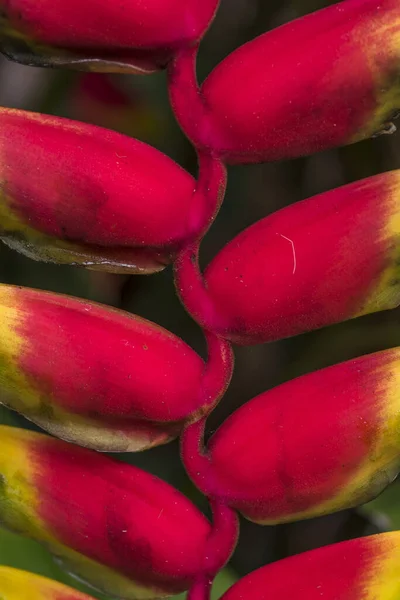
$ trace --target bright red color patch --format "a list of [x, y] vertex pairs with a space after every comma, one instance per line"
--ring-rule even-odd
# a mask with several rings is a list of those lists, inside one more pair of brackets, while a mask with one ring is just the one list
[[366, 600], [368, 589], [367, 585], [371, 567], [378, 556], [379, 544], [378, 539], [384, 535], [357, 539], [308, 552], [282, 560], [254, 571], [239, 581], [222, 596], [221, 600], [242, 600], [246, 599], [257, 600], [294, 600], [321, 600]]
[[[396, 248], [398, 233], [387, 231], [390, 217], [397, 211], [397, 172], [387, 173], [345, 186], [292, 205], [269, 216], [243, 231], [221, 251], [206, 269], [205, 277], [208, 293], [220, 318], [206, 325], [238, 344], [255, 344], [295, 335], [348, 319], [362, 311], [364, 303], [374, 292], [385, 269], [392, 267], [396, 272]], [[381, 310], [397, 305], [400, 297], [396, 276], [389, 282], [386, 296], [381, 302]]]
[[[303, 376], [262, 394], [245, 404], [223, 423], [210, 440], [209, 449], [213, 477], [218, 483], [218, 492], [231, 505], [253, 520], [263, 521], [296, 520], [296, 514], [308, 511], [318, 513], [318, 505], [332, 499], [352, 481], [354, 476], [373, 451], [385, 419], [385, 406], [390, 364], [395, 357], [393, 350], [366, 356]], [[359, 492], [359, 501], [366, 501], [367, 483]]]
[[[26, 225], [50, 236], [79, 244], [113, 248], [149, 247], [174, 249], [186, 235], [186, 224], [195, 183], [190, 175], [170, 159], [150, 146], [112, 131], [64, 119], [20, 111], [0, 109], [0, 139], [2, 198]], [[1, 233], [7, 237], [7, 223]]]
[[13, 30], [25, 36], [29, 47], [30, 43], [38, 46], [38, 55], [41, 55], [41, 45], [51, 49], [51, 53], [45, 51], [41, 57], [50, 63], [65, 51], [69, 51], [78, 69], [88, 60], [94, 63], [92, 68], [97, 69], [102, 61], [117, 65], [123, 70], [123, 66], [137, 66], [147, 72], [164, 66], [174, 52], [195, 42], [200, 39], [211, 22], [218, 5], [218, 0], [140, 0], [123, 0], [116, 2], [105, 0], [67, 0], [1, 0], [0, 8], [8, 24], [3, 27], [3, 48], [17, 60], [29, 59], [21, 44], [21, 35], [14, 37]]
[[[359, 136], [367, 137], [375, 133], [370, 124], [376, 111], [385, 102], [383, 93], [397, 85], [399, 54], [397, 37], [400, 27], [400, 8], [397, 0], [347, 0], [287, 24], [263, 35], [237, 49], [216, 67], [202, 86], [202, 93], [215, 125], [213, 149], [231, 163], [249, 163], [285, 159], [314, 153], [329, 148], [349, 143]], [[396, 94], [385, 105], [382, 121], [376, 125], [376, 130], [398, 108]]]
[[18, 364], [35, 389], [41, 392], [50, 410], [52, 405], [60, 406], [74, 413], [106, 421], [115, 418], [128, 423], [129, 419], [143, 419], [151, 421], [173, 422], [183, 420], [200, 407], [200, 385], [204, 364], [198, 355], [178, 337], [144, 319], [88, 302], [22, 288], [18, 292], [19, 306], [22, 317], [18, 326], [18, 333], [25, 341]]
[[204, 544], [210, 532], [210, 524], [187, 498], [163, 481], [135, 467], [114, 461], [100, 454], [48, 438], [40, 437], [30, 444], [30, 458], [33, 462], [36, 474], [34, 480], [40, 505], [39, 512], [40, 516], [60, 542], [142, 584], [157, 587], [176, 593], [187, 589], [202, 565]]

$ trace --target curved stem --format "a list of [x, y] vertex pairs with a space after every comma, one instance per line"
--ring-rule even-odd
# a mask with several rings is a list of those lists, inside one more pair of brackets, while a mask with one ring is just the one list
[[204, 445], [204, 434], [207, 417], [205, 416], [199, 420], [186, 426], [180, 437], [180, 449], [181, 459], [187, 473], [191, 480], [202, 493], [207, 496], [211, 496], [217, 492], [216, 482], [214, 480], [214, 473], [211, 461]]
[[208, 357], [203, 374], [200, 390], [199, 405], [202, 411], [194, 413], [181, 434], [181, 458], [189, 476], [195, 484], [205, 495], [212, 496], [217, 494], [217, 487], [211, 471], [211, 464], [204, 446], [204, 434], [207, 417], [225, 393], [230, 383], [234, 368], [234, 356], [231, 344], [212, 333], [205, 332], [208, 349]]
[[204, 329], [222, 335], [225, 331], [229, 329], [229, 322], [225, 318], [223, 311], [219, 310], [207, 288], [199, 264], [199, 241], [195, 241], [184, 248], [180, 251], [174, 263], [174, 278], [176, 291], [185, 309], [198, 324]]
[[227, 506], [221, 500], [213, 499], [210, 503], [213, 515], [213, 525], [212, 530], [206, 544], [203, 568], [201, 576], [197, 579], [188, 593], [187, 600], [209, 600], [212, 583], [216, 575], [226, 564], [229, 560], [236, 546], [239, 534], [239, 521], [236, 512]]
[[239, 533], [239, 520], [236, 511], [225, 504], [222, 500], [215, 498], [210, 498], [210, 504], [212, 509], [213, 519], [213, 526], [212, 531], [207, 541], [205, 560], [205, 574], [213, 578], [228, 562], [237, 544]]
[[224, 394], [230, 382], [234, 365], [234, 360], [231, 344], [211, 332], [223, 329], [224, 324], [206, 287], [199, 265], [198, 258], [200, 242], [217, 215], [225, 194], [227, 177], [224, 164], [213, 150], [213, 143], [216, 139], [217, 131], [198, 84], [196, 73], [198, 46], [180, 51], [170, 64], [168, 72], [168, 82], [171, 105], [180, 127], [195, 147], [198, 155], [199, 171], [197, 184], [188, 221], [187, 234], [187, 243], [180, 251], [174, 264], [176, 290], [185, 308], [204, 329], [208, 347], [208, 358], [201, 383], [199, 403], [201, 411], [193, 415], [181, 436], [181, 457], [189, 475], [202, 492], [209, 496], [213, 515], [213, 526], [206, 545], [203, 568], [188, 595], [188, 600], [209, 600], [212, 580], [229, 559], [236, 545], [239, 528], [237, 514], [218, 497], [218, 486], [211, 462], [204, 447], [204, 432], [207, 416]]
[[204, 333], [207, 342], [208, 356], [201, 382], [201, 405], [203, 408], [201, 416], [209, 414], [223, 396], [228, 388], [233, 374], [234, 366], [234, 355], [232, 347], [229, 342], [210, 332], [206, 331]]
[[197, 149], [212, 151], [212, 134], [213, 130], [211, 114], [204, 100], [197, 80], [196, 67], [197, 57], [199, 46], [195, 45], [184, 49], [177, 53], [173, 60], [170, 62], [168, 70], [168, 86], [170, 101], [174, 114], [182, 130]]
[[200, 239], [204, 236], [215, 219], [218, 213], [224, 198], [227, 184], [227, 172], [224, 163], [218, 158], [210, 154], [204, 152], [198, 151], [198, 175], [196, 188], [192, 200], [188, 223], [188, 238], [192, 241], [196, 239]]

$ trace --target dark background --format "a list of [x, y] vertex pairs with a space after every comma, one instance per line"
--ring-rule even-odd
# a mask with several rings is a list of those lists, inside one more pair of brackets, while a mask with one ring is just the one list
[[[176, 125], [168, 103], [165, 72], [148, 77], [104, 76], [29, 68], [0, 60], [0, 105], [27, 109], [79, 119], [118, 130], [148, 142], [172, 157], [195, 175], [196, 161], [193, 150]], [[351, 181], [400, 166], [400, 133], [290, 162], [230, 168], [227, 195], [218, 219], [203, 243], [202, 260], [206, 264], [225, 243], [246, 226], [288, 204]], [[400, 345], [399, 311], [393, 311], [369, 316], [281, 342], [249, 348], [236, 348], [236, 370], [228, 393], [209, 420], [210, 433], [233, 410], [262, 391], [301, 374], [366, 353]], [[67, 293], [115, 305], [153, 320], [180, 336], [204, 355], [204, 345], [201, 332], [185, 313], [175, 295], [170, 268], [158, 275], [131, 278], [94, 273], [76, 268], [35, 263], [0, 245], [0, 281]], [[220, 575], [214, 588], [215, 599], [238, 577], [266, 563], [294, 553], [352, 537], [400, 527], [400, 490], [395, 482], [380, 498], [358, 510], [351, 510], [311, 521], [276, 527], [258, 527], [243, 520], [240, 543], [230, 566]], [[220, 11], [202, 46], [199, 61], [199, 76], [201, 81], [217, 63], [236, 47], [265, 31], [330, 3], [322, 0], [222, 0]], [[74, 585], [73, 580], [59, 569], [45, 550], [35, 543], [0, 530], [0, 562], [40, 573]], [[177, 442], [167, 446], [140, 454], [120, 457], [172, 482], [207, 511], [206, 503], [186, 478], [179, 460]], [[23, 418], [1, 409], [3, 422], [31, 427]]]

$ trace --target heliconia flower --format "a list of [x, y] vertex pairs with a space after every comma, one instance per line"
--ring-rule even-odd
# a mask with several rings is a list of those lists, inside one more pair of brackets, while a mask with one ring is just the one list
[[[399, 263], [400, 259], [400, 170], [386, 173], [351, 184], [294, 204], [263, 219], [243, 231], [218, 254], [205, 271], [206, 292], [214, 307], [214, 315], [196, 315], [196, 306], [191, 312], [208, 327], [238, 344], [255, 344], [295, 335], [362, 315], [395, 307], [400, 303]], [[187, 304], [190, 310], [195, 299], [188, 297]], [[182, 295], [185, 300], [187, 292], [183, 290]]]
[[0, 179], [1, 186], [0, 205], [0, 239], [32, 258], [60, 263], [83, 265], [91, 268], [117, 272], [148, 273], [162, 270], [188, 235], [188, 217], [195, 186], [194, 179], [172, 160], [151, 146], [106, 129], [65, 119], [17, 110], [0, 108], [0, 154], [1, 158]]
[[94, 600], [92, 597], [54, 581], [31, 573], [8, 567], [0, 566], [0, 597], [4, 600], [20, 600], [29, 598], [29, 600]]
[[400, 534], [398, 531], [365, 537], [331, 545], [284, 559], [263, 567], [249, 574], [237, 582], [222, 596], [221, 600], [242, 600], [248, 598], [255, 600], [265, 600], [269, 598], [276, 600], [291, 600], [295, 597], [299, 600], [352, 600], [396, 600], [400, 593], [400, 581], [398, 573], [400, 549]]
[[224, 422], [210, 440], [206, 456], [194, 452], [192, 428], [196, 431], [196, 424], [189, 427], [184, 438], [182, 455], [190, 475], [202, 490], [241, 512], [246, 518], [261, 524], [283, 523], [319, 516], [362, 504], [377, 496], [397, 475], [400, 470], [399, 414], [400, 348], [395, 348], [359, 358], [297, 378], [262, 394], [243, 405]]
[[125, 600], [152, 599], [175, 594], [188, 589], [201, 570], [206, 541], [211, 531], [210, 523], [187, 498], [168, 484], [136, 467], [115, 461], [101, 454], [42, 435], [24, 430], [0, 426], [0, 466], [1, 488], [0, 517], [2, 524], [8, 528], [42, 543], [53, 553], [63, 567], [102, 592]]
[[[398, 80], [400, 60], [399, 38], [400, 32], [400, 6], [397, 0], [346, 0], [268, 32], [237, 49], [217, 66], [202, 85], [202, 94], [213, 123], [214, 135], [203, 140], [229, 163], [250, 163], [284, 159], [311, 154], [329, 148], [347, 144], [370, 137], [378, 132], [392, 132], [396, 128], [390, 122], [400, 107]], [[245, 83], [238, 86], [238, 80]]]
[[90, 302], [56, 294], [0, 284], [0, 402], [17, 411], [55, 435], [76, 443], [105, 451], [134, 451], [165, 443], [179, 434], [185, 420], [202, 413], [200, 389], [204, 367], [204, 363], [197, 353], [179, 338], [153, 323], [137, 316]]
[[0, 0], [0, 49], [7, 57], [25, 64], [41, 66], [61, 66], [84, 70], [145, 73], [163, 68], [174, 53], [199, 41], [213, 18], [220, 0], [155, 0], [116, 2], [105, 0], [39, 0]]

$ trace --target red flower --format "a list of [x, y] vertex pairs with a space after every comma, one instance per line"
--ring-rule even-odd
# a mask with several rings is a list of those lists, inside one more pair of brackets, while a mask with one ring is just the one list
[[265, 600], [269, 598], [276, 600], [291, 600], [295, 598], [299, 600], [353, 600], [394, 600], [400, 594], [400, 583], [398, 573], [398, 560], [400, 548], [400, 532], [393, 532], [353, 540], [332, 545], [285, 559], [259, 569], [243, 578], [224, 594], [221, 600]]
[[295, 335], [365, 314], [398, 306], [400, 300], [399, 265], [400, 203], [400, 171], [393, 171], [354, 183], [294, 204], [254, 224], [240, 234], [221, 251], [206, 269], [205, 278], [207, 296], [213, 307], [213, 314], [196, 315], [195, 298], [190, 298], [183, 284], [179, 286], [182, 296], [197, 319], [207, 327], [239, 344], [255, 344]]
[[201, 38], [212, 20], [220, 0], [155, 0], [115, 2], [107, 0], [12, 0], [0, 0], [0, 48], [5, 55], [19, 62], [41, 66], [63, 66], [86, 70], [146, 73], [163, 68], [176, 51], [191, 45]]
[[253, 521], [263, 524], [288, 522], [328, 514], [369, 501], [382, 491], [396, 476], [400, 469], [399, 414], [400, 348], [365, 356], [309, 374], [284, 384], [262, 394], [242, 406], [226, 420], [212, 437], [205, 457], [195, 452], [195, 444], [199, 429], [196, 423], [188, 428], [183, 439], [183, 459], [191, 476], [200, 488], [211, 496], [215, 496]]
[[179, 338], [155, 324], [136, 316], [89, 302], [55, 294], [3, 285], [0, 288], [0, 387], [1, 401], [59, 437], [103, 451], [135, 451], [164, 443], [177, 436], [186, 420], [203, 411], [201, 389], [204, 364], [200, 357]]
[[61, 263], [85, 265], [91, 268], [117, 272], [146, 273], [162, 270], [188, 235], [188, 219], [195, 182], [190, 175], [165, 155], [148, 145], [109, 130], [56, 117], [3, 108], [0, 112], [0, 146], [1, 162], [0, 237], [9, 245], [36, 259]]
[[59, 441], [49, 437], [23, 430], [1, 426], [0, 431], [0, 458], [1, 492], [0, 515], [2, 525], [45, 544], [67, 569], [104, 593], [128, 600], [165, 597], [188, 589], [202, 569], [206, 543], [211, 530], [210, 524], [189, 500], [165, 482], [135, 467], [114, 461], [101, 454]]
[[400, 106], [398, 90], [400, 18], [400, 6], [398, 0], [346, 0], [328, 8], [289, 23], [257, 38], [236, 50], [215, 68], [202, 87], [203, 97], [214, 126], [213, 139], [204, 140], [229, 163], [249, 163], [285, 159], [309, 154], [369, 137], [382, 129], [392, 131], [394, 126], [389, 123]]

